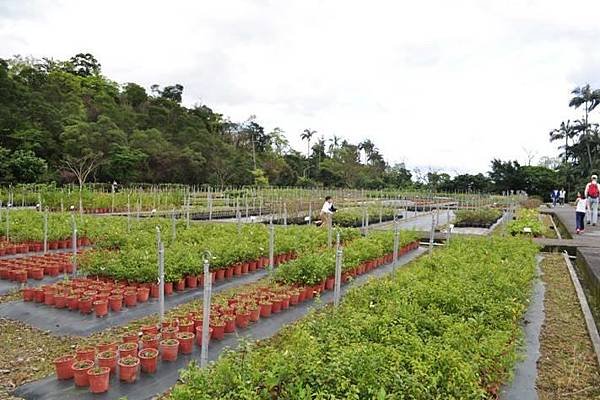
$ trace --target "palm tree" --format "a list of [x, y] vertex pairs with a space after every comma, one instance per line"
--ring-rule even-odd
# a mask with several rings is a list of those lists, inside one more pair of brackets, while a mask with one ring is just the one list
[[568, 143], [569, 139], [573, 139], [577, 134], [575, 127], [571, 124], [570, 120], [561, 122], [560, 127], [551, 131], [550, 133], [550, 140], [551, 142], [564, 139], [566, 144], [563, 146], [558, 146], [564, 148], [564, 163], [566, 164], [568, 161], [568, 150], [569, 148]]
[[590, 169], [592, 169], [592, 160], [588, 137], [589, 135], [589, 125], [588, 121], [589, 113], [597, 107], [600, 103], [600, 89], [592, 90], [589, 84], [584, 85], [586, 86], [577, 87], [571, 92], [574, 96], [569, 103], [569, 107], [573, 107], [576, 109], [583, 105], [584, 107], [584, 121], [579, 124], [586, 140], [586, 145]]
[[306, 129], [302, 132], [301, 137], [301, 139], [307, 141], [307, 158], [311, 157], [310, 156], [310, 143], [311, 139], [317, 132], [313, 130], [311, 131], [310, 129]]
[[330, 143], [329, 147], [330, 157], [333, 157], [334, 150], [338, 148], [340, 141], [340, 137], [333, 135], [333, 137], [329, 139]]
[[366, 139], [359, 143], [358, 148], [359, 150], [363, 150], [365, 153], [366, 160], [368, 161], [370, 160], [372, 155], [375, 150], [375, 146], [373, 142], [369, 139]]

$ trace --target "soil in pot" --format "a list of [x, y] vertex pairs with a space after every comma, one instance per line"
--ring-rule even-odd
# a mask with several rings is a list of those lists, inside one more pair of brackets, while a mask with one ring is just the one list
[[179, 345], [179, 341], [176, 339], [167, 339], [160, 342], [160, 347], [161, 357], [163, 361], [176, 361], [178, 352]]
[[141, 350], [138, 354], [139, 359], [141, 364], [141, 370], [146, 373], [152, 373], [156, 372], [158, 363], [158, 357], [159, 351], [154, 348], [148, 348]]
[[94, 366], [94, 361], [90, 360], [83, 360], [81, 361], [76, 361], [72, 364], [72, 368], [74, 375], [74, 381], [76, 386], [81, 387], [85, 387], [89, 386], [89, 381], [88, 376], [86, 372]]
[[125, 357], [135, 356], [137, 353], [137, 347], [138, 347], [137, 343], [133, 343], [129, 342], [128, 343], [124, 343], [120, 345], [119, 344], [118, 350], [120, 359], [127, 358]]
[[109, 385], [110, 368], [106, 367], [99, 366], [88, 369], [87, 373], [89, 384], [89, 389], [91, 393], [103, 393], [108, 391]]
[[177, 339], [179, 342], [179, 347], [178, 352], [182, 354], [191, 354], [193, 350], [194, 339], [195, 335], [193, 333], [187, 332], [180, 332], [178, 333], [177, 334]]
[[139, 363], [140, 365], [140, 361], [137, 357], [131, 356], [120, 359], [118, 363], [119, 369], [119, 379], [124, 382], [131, 383], [135, 382], [137, 375], [137, 370]]
[[98, 353], [97, 360], [98, 366], [103, 367], [108, 367], [111, 373], [115, 373], [117, 365], [117, 352], [113, 350], [108, 350]]

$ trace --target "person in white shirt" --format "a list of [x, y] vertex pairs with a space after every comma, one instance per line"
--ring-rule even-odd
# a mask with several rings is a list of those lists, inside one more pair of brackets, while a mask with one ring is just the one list
[[564, 207], [566, 194], [566, 191], [562, 188], [559, 193], [559, 199], [560, 205]]
[[580, 193], [578, 193], [577, 198], [575, 202], [576, 208], [576, 233], [579, 234], [584, 231], [584, 220], [588, 206], [588, 203], [585, 198], [582, 198]]
[[325, 227], [329, 226], [330, 222], [332, 222], [332, 216], [335, 209], [333, 206], [333, 201], [331, 197], [332, 196], [326, 196], [325, 201], [322, 207], [320, 214], [320, 218], [322, 222], [321, 227]]
[[584, 196], [588, 203], [587, 224], [590, 224], [590, 220], [595, 227], [598, 217], [598, 204], [600, 193], [600, 187], [597, 181], [597, 175], [591, 175], [591, 182], [587, 183], [585, 189]]

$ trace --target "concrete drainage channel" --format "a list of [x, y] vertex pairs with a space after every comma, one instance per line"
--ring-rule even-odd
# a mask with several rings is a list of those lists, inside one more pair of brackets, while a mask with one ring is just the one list
[[[0, 304], [0, 317], [20, 321], [39, 329], [49, 331], [58, 335], [81, 336], [87, 336], [111, 327], [125, 324], [129, 322], [158, 312], [158, 302], [154, 300], [139, 304], [131, 308], [125, 308], [117, 313], [111, 312], [106, 317], [98, 318], [93, 314], [83, 315], [78, 312], [65, 309], [57, 309], [41, 304], [19, 301]], [[255, 282], [266, 276], [268, 272], [263, 269], [234, 279], [216, 282], [213, 288], [213, 293], [218, 292], [241, 285]], [[165, 309], [169, 309], [203, 296], [203, 289], [187, 289], [180, 293], [176, 292], [170, 296], [165, 296]]]
[[[156, 398], [157, 394], [163, 393], [176, 384], [179, 377], [179, 370], [187, 366], [189, 362], [200, 358], [200, 349], [196, 345], [192, 354], [184, 356], [179, 355], [176, 362], [159, 362], [159, 370], [154, 374], [140, 374], [135, 384], [121, 383], [115, 375], [111, 376], [109, 392], [99, 395], [90, 393], [86, 388], [76, 388], [72, 381], [59, 381], [53, 376], [21, 386], [14, 391], [15, 396], [33, 400], [106, 399], [118, 399], [125, 396], [129, 400], [142, 400]], [[235, 334], [229, 335], [222, 341], [211, 341], [209, 348], [209, 360], [216, 360], [225, 348], [236, 348], [242, 340], [258, 340], [272, 337], [284, 326], [298, 320], [307, 314], [312, 308], [320, 308], [333, 301], [333, 292], [329, 291], [322, 294], [319, 300], [307, 301], [283, 312], [273, 315], [267, 319], [262, 319], [257, 323]], [[358, 277], [349, 284], [340, 288], [343, 296], [349, 289], [366, 284], [370, 278], [386, 276], [394, 271], [394, 265], [388, 264]], [[404, 265], [415, 259], [424, 253], [424, 249], [420, 248], [405, 255], [399, 257], [397, 267]]]

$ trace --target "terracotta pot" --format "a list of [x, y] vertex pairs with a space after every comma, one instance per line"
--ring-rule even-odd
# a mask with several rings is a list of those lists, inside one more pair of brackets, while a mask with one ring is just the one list
[[290, 305], [297, 305], [299, 302], [299, 294], [297, 293], [293, 293], [291, 294], [290, 295]]
[[107, 315], [108, 313], [108, 302], [105, 300], [98, 300], [93, 303], [96, 316], [97, 317], [103, 317]]
[[282, 310], [285, 310], [289, 308], [290, 302], [290, 296], [282, 296], [281, 301], [281, 306]]
[[158, 298], [159, 296], [159, 288], [158, 284], [152, 284], [150, 287], [150, 297], [153, 298]]
[[256, 261], [252, 261], [248, 263], [248, 272], [251, 272], [249, 273], [256, 271], [258, 264], [258, 262]]
[[242, 274], [242, 264], [238, 263], [234, 265], [233, 275], [236, 276], [238, 276]]
[[147, 335], [157, 335], [158, 333], [158, 326], [156, 325], [147, 325], [141, 327], [142, 334]]
[[75, 355], [65, 355], [54, 359], [54, 363], [57, 379], [62, 380], [67, 380], [73, 378], [74, 374], [73, 371], [72, 366], [76, 359]]
[[67, 297], [67, 305], [70, 311], [77, 310], [78, 308], [79, 300], [77, 295], [72, 295]]
[[225, 268], [224, 270], [223, 268], [216, 271], [215, 280], [220, 281], [218, 280], [223, 280], [225, 277]]
[[213, 329], [212, 333], [211, 338], [217, 340], [222, 340], [224, 339], [225, 331], [225, 324], [221, 324], [223, 325], [211, 325], [212, 331]]
[[54, 297], [54, 306], [59, 309], [65, 308], [67, 305], [67, 297], [63, 294], [55, 294]]
[[249, 321], [254, 322], [255, 322], [259, 321], [260, 317], [260, 307], [256, 307], [256, 308], [250, 311]]
[[146, 287], [142, 287], [137, 289], [137, 302], [141, 302], [142, 303], [148, 301], [150, 292], [150, 289]]
[[43, 303], [44, 301], [45, 294], [43, 289], [39, 288], [35, 288], [37, 289], [34, 289], [33, 296], [35, 302], [38, 303]]
[[42, 280], [44, 275], [44, 269], [42, 268], [33, 268], [29, 270], [30, 275], [29, 276], [33, 279], [38, 280]]
[[157, 349], [159, 348], [159, 339], [158, 335], [151, 334], [147, 334], [143, 336], [142, 336], [141, 340], [142, 344], [142, 349], [146, 349], [150, 348]]
[[23, 289], [23, 299], [25, 302], [29, 302], [33, 301], [34, 297], [34, 289], [30, 287], [27, 287]]
[[93, 367], [95, 361], [89, 360], [85, 360], [81, 361], [77, 361], [73, 362], [72, 367], [74, 378], [75, 385], [79, 387], [85, 387], [89, 386], [89, 381], [87, 371]]
[[50, 291], [46, 291], [44, 295], [44, 304], [47, 305], [54, 305], [54, 299], [55, 293]]
[[235, 318], [230, 318], [232, 319], [226, 319], [225, 322], [225, 333], [231, 333], [235, 332], [235, 328], [236, 324]]
[[198, 281], [197, 276], [191, 275], [186, 277], [186, 286], [189, 288], [193, 289], [197, 287], [198, 283]]
[[179, 341], [176, 339], [168, 339], [160, 342], [160, 347], [161, 357], [163, 361], [176, 361], [178, 353], [179, 345]]
[[107, 392], [109, 387], [109, 382], [110, 368], [106, 367], [99, 367], [95, 368], [90, 368], [87, 372], [89, 383], [89, 389], [91, 393], [95, 393], [97, 394]]
[[162, 338], [165, 339], [176, 339], [176, 335], [179, 331], [179, 328], [177, 327], [168, 327], [164, 329], [163, 329], [161, 333]]
[[111, 350], [107, 350], [98, 354], [97, 361], [98, 366], [103, 367], [108, 367], [111, 373], [115, 373], [117, 365], [117, 355], [116, 351]]
[[193, 333], [194, 331], [194, 322], [192, 321], [187, 320], [179, 323], [179, 332], [186, 332]]
[[172, 295], [173, 293], [173, 283], [171, 282], [165, 282], [164, 287], [164, 294], [167, 295]]
[[123, 344], [124, 343], [138, 343], [138, 338], [139, 340], [138, 333], [136, 332], [128, 332], [122, 335]]
[[185, 290], [185, 279], [181, 278], [183, 279], [178, 280], [175, 284], [175, 290], [179, 292]]
[[[202, 326], [198, 326], [196, 329], [195, 338], [196, 336], [196, 342], [198, 346], [201, 346], [202, 344]], [[213, 328], [211, 327], [209, 327], [208, 341], [209, 343], [213, 333]]]
[[268, 302], [270, 303], [261, 303], [260, 306], [260, 317], [265, 318], [266, 318], [270, 317], [272, 310], [272, 303]]
[[136, 356], [138, 351], [138, 347], [137, 343], [133, 343], [129, 342], [128, 343], [124, 343], [118, 346], [119, 358], [123, 359], [127, 357], [134, 357]]
[[76, 349], [76, 360], [80, 361], [89, 360], [93, 361], [95, 360], [96, 350], [94, 347], [80, 347]]
[[137, 302], [137, 292], [135, 291], [126, 291], [124, 295], [124, 303], [126, 307], [132, 307], [136, 306]]
[[121, 358], [118, 363], [119, 369], [119, 379], [124, 382], [131, 383], [135, 382], [137, 375], [137, 369], [141, 361], [136, 357], [130, 356], [131, 357]]
[[91, 298], [80, 298], [78, 302], [78, 306], [79, 310], [82, 314], [90, 314], [92, 311], [92, 307], [93, 299]]
[[305, 290], [305, 298], [308, 300], [312, 299], [314, 296], [314, 291], [313, 287], [306, 287]]
[[120, 295], [112, 295], [107, 299], [109, 299], [110, 309], [114, 312], [118, 312], [122, 310], [123, 302], [123, 297]]
[[237, 327], [240, 328], [245, 328], [249, 325], [250, 319], [250, 312], [244, 312], [246, 313], [242, 313], [236, 314], [236, 318], [235, 322]]
[[141, 366], [141, 370], [146, 373], [155, 373], [157, 369], [158, 361], [158, 357], [159, 351], [155, 348], [148, 348], [142, 350], [138, 353], [138, 357], [140, 360]]
[[230, 267], [225, 270], [225, 279], [231, 279], [233, 276], [234, 271], [234, 267]]
[[306, 291], [304, 289], [300, 288], [299, 289], [298, 288], [299, 292], [298, 302], [304, 302], [306, 299]]
[[249, 262], [245, 262], [241, 264], [241, 273], [243, 274], [247, 274], [249, 271]]
[[334, 288], [335, 282], [335, 278], [333, 277], [329, 277], [326, 279], [325, 288], [327, 290], [333, 290]]
[[103, 343], [99, 343], [96, 347], [98, 351], [98, 353], [100, 353], [108, 351], [112, 351], [116, 352], [118, 348], [118, 346], [117, 342], [101, 342]]
[[177, 333], [177, 339], [179, 342], [179, 347], [178, 352], [182, 354], [191, 354], [193, 351], [194, 337], [195, 337], [194, 333], [186, 332]]
[[271, 308], [272, 313], [278, 313], [281, 311], [282, 307], [282, 301], [278, 299], [276, 300], [272, 300], [272, 310]]

